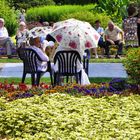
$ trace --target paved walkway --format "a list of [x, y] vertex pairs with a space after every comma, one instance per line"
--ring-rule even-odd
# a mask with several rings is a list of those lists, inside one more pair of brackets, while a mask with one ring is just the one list
[[[89, 66], [89, 77], [100, 77], [117, 78], [127, 78], [128, 75], [127, 74], [124, 68], [122, 63], [90, 63]], [[22, 77], [23, 64], [21, 63], [0, 63], [0, 77]], [[50, 76], [49, 75], [49, 73], [47, 73], [43, 76], [46, 77]], [[29, 76], [30, 78], [30, 75], [26, 75]]]

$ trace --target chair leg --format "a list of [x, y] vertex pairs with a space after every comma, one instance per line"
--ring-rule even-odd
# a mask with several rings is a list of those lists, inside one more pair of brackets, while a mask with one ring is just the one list
[[66, 76], [66, 82], [67, 84], [69, 80], [69, 76]]
[[84, 58], [83, 61], [83, 67], [85, 70], [86, 65], [85, 67], [85, 59], [87, 58]]
[[26, 73], [23, 73], [22, 79], [22, 83], [24, 83], [26, 77]]
[[56, 73], [54, 73], [54, 86], [61, 84], [60, 83], [60, 75], [59, 75]]
[[50, 71], [51, 85], [53, 86], [54, 85], [53, 80], [52, 72]]
[[56, 80], [57, 76], [56, 72], [55, 74], [54, 72], [54, 86], [56, 86], [57, 82]]
[[56, 81], [57, 85], [60, 85], [61, 81], [60, 76], [61, 75], [57, 74]]
[[81, 80], [82, 72], [80, 71], [78, 75], [79, 77], [79, 81], [81, 85]]
[[80, 75], [77, 74], [75, 75], [76, 79], [76, 80], [77, 85], [79, 80], [78, 76]]
[[36, 81], [36, 85], [39, 86], [40, 81], [42, 74], [43, 73], [39, 72], [38, 71]]
[[58, 85], [60, 85], [61, 79], [60, 80], [60, 76], [57, 72], [54, 76], [55, 86]]
[[35, 80], [36, 82], [35, 78], [35, 74], [31, 74], [31, 81], [32, 85], [36, 85]]

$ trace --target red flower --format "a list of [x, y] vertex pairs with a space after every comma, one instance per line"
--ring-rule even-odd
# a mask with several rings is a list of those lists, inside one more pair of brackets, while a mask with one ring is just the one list
[[91, 42], [90, 41], [86, 41], [85, 46], [87, 48], [91, 48], [92, 46]]
[[48, 89], [50, 86], [44, 83], [41, 83], [40, 86], [42, 88]]
[[76, 45], [75, 41], [70, 41], [69, 45], [71, 48], [76, 49], [77, 47], [77, 43]]
[[56, 36], [57, 41], [60, 42], [61, 42], [62, 38], [62, 36], [63, 35], [59, 34]]
[[49, 88], [49, 85], [45, 84], [47, 85], [44, 85], [44, 88], [47, 89]]
[[3, 84], [1, 82], [0, 84], [0, 89], [4, 88], [3, 87]]
[[23, 91], [27, 91], [28, 89], [27, 85], [23, 83], [19, 83], [19, 87], [18, 85], [19, 90]]
[[41, 82], [43, 83], [40, 83], [40, 86], [42, 89], [45, 83]]
[[45, 89], [49, 89], [50, 86], [44, 83], [42, 83], [41, 82], [40, 87]]

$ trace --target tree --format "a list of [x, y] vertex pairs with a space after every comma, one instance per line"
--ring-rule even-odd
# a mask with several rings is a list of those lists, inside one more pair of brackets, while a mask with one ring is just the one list
[[61, 5], [66, 4], [72, 4], [73, 5], [74, 4], [83, 5], [97, 2], [99, 0], [55, 0], [53, 1], [57, 4], [63, 4]]
[[46, 5], [53, 5], [56, 3], [52, 0], [7, 0], [9, 4], [11, 7], [15, 7], [15, 9], [27, 9], [33, 7], [41, 6]]
[[0, 17], [3, 18], [4, 18], [5, 22], [5, 26], [7, 27], [9, 34], [9, 35], [13, 35], [15, 33], [17, 25], [16, 15], [14, 9], [10, 8], [8, 5], [7, 1], [3, 0], [1, 0], [0, 3], [0, 8], [1, 6], [0, 11]]

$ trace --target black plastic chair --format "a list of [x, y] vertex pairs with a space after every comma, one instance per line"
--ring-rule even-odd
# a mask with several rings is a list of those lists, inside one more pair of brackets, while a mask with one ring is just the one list
[[53, 80], [52, 76], [51, 65], [50, 60], [48, 63], [47, 61], [48, 67], [47, 71], [43, 72], [42, 71], [38, 71], [37, 63], [38, 61], [42, 61], [43, 62], [40, 57], [33, 49], [29, 48], [19, 48], [17, 51], [19, 57], [23, 62], [23, 70], [22, 83], [24, 83], [26, 76], [27, 72], [29, 74], [31, 74], [31, 79], [32, 85], [36, 85], [38, 86], [40, 82], [40, 79], [43, 74], [43, 73], [48, 72], [50, 73], [51, 83], [53, 86]]
[[54, 59], [54, 66], [57, 62], [58, 66], [58, 71], [54, 72], [54, 86], [57, 85], [61, 84], [60, 83], [60, 77], [62, 76], [66, 76], [66, 81], [68, 84], [69, 76], [75, 76], [76, 78], [76, 83], [80, 82], [81, 84], [81, 71], [77, 72], [78, 68], [77, 67], [78, 60], [81, 64], [81, 59], [80, 54], [76, 51], [70, 50], [72, 51], [60, 51], [55, 54]]
[[87, 50], [85, 50], [85, 54], [87, 54], [83, 56], [83, 67], [87, 75], [88, 75], [89, 71], [89, 62], [90, 56], [90, 52], [87, 48]]

